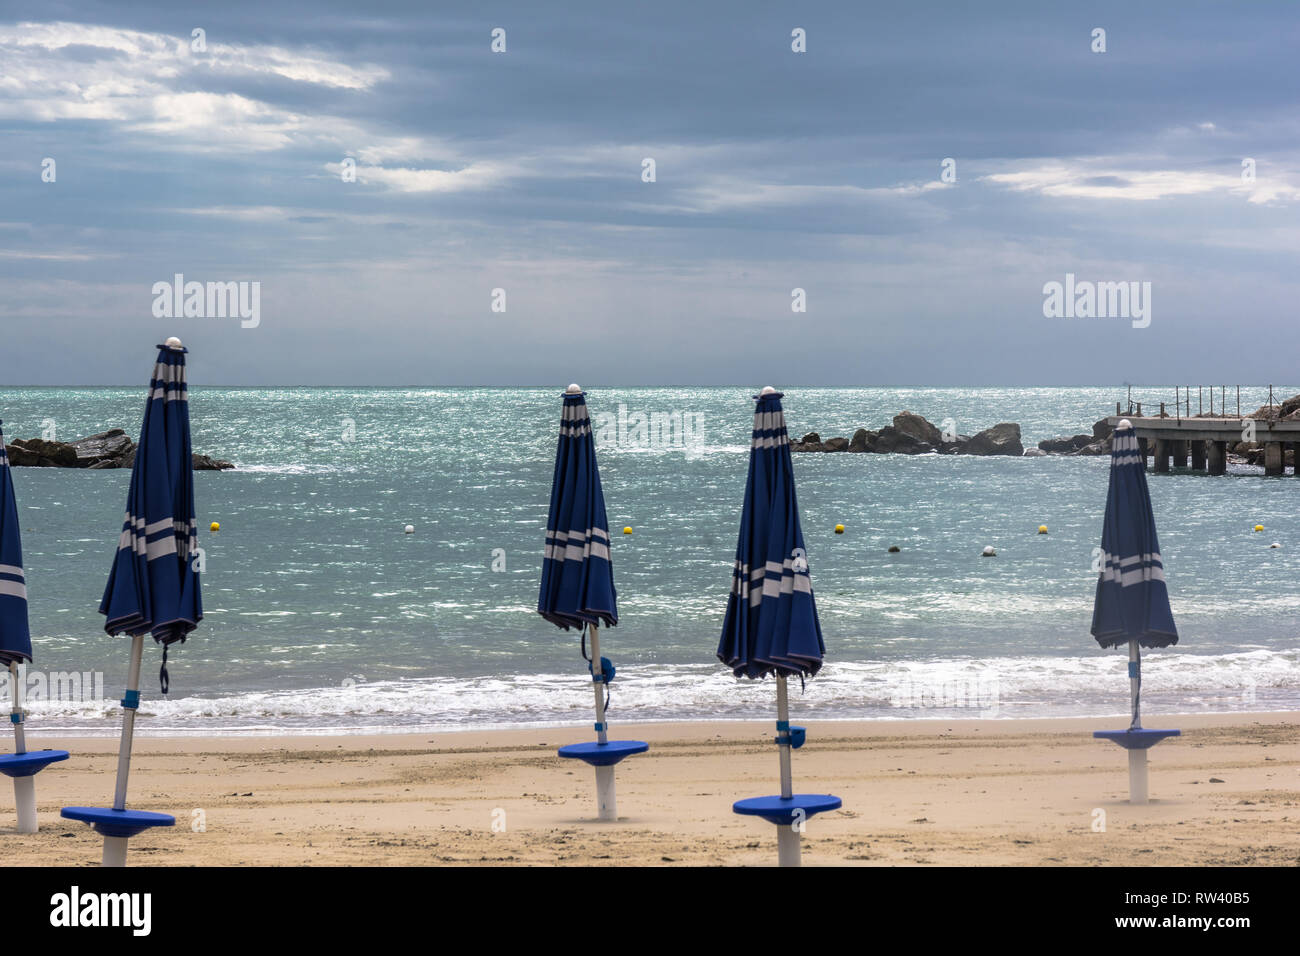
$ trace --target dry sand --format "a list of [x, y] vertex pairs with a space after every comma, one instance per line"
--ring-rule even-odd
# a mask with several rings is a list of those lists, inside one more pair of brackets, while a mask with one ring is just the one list
[[[774, 826], [730, 812], [733, 800], [775, 792], [778, 767], [771, 722], [615, 726], [616, 736], [648, 740], [652, 750], [618, 765], [619, 822], [595, 823], [593, 771], [555, 756], [556, 746], [586, 739], [581, 728], [373, 736], [137, 738], [128, 805], [175, 814], [178, 824], [131, 840], [132, 865], [771, 865], [776, 859]], [[1122, 719], [810, 722], [808, 744], [794, 754], [795, 790], [838, 794], [845, 807], [809, 820], [804, 840], [804, 864], [1108, 865], [1113, 864], [1300, 864], [1300, 713], [1161, 717], [1156, 724], [1181, 728], [1184, 735], [1151, 750], [1150, 805], [1128, 805], [1126, 751], [1090, 737], [1091, 730], [1121, 727]], [[49, 739], [30, 726], [33, 747], [62, 747], [74, 755], [36, 778], [41, 833], [15, 835], [12, 798], [0, 782], [0, 825], [7, 864], [98, 864], [101, 840], [84, 825], [58, 818], [62, 805], [104, 805], [113, 790], [115, 738]], [[204, 831], [190, 825], [201, 809]], [[1094, 828], [1104, 810], [1104, 833]]]

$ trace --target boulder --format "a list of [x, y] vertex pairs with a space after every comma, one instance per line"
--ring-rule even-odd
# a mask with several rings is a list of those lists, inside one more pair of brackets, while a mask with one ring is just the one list
[[36, 453], [28, 450], [19, 443], [6, 445], [6, 454], [11, 466], [38, 466], [42, 463], [40, 456]]
[[941, 441], [936, 449], [939, 454], [967, 454], [966, 447], [970, 441], [970, 436], [962, 435], [956, 435], [953, 441]]
[[934, 451], [934, 446], [892, 426], [886, 426], [880, 430], [871, 450], [877, 453], [922, 454]]
[[819, 452], [824, 450], [822, 444], [819, 434], [815, 432], [805, 434], [802, 440], [791, 442], [791, 452]]
[[1247, 416], [1256, 419], [1285, 419], [1300, 411], [1300, 394], [1284, 400], [1278, 400], [1271, 407], [1266, 404], [1261, 406], [1254, 412]]
[[[21, 448], [35, 457], [35, 465], [45, 467], [78, 467], [77, 454], [73, 445], [61, 442], [36, 438], [32, 439], [16, 439], [12, 445]], [[23, 461], [14, 461], [13, 464], [23, 464]]]
[[80, 439], [70, 444], [76, 453], [78, 467], [97, 468], [109, 468], [130, 467], [134, 461], [135, 444], [122, 429], [112, 429], [105, 432]]
[[1058, 454], [1067, 454], [1075, 451], [1100, 439], [1084, 434], [1079, 434], [1072, 436], [1064, 436], [1043, 440], [1038, 443], [1038, 449], [1047, 453]]
[[858, 453], [870, 452], [878, 436], [878, 432], [870, 431], [864, 428], [860, 428], [855, 431], [849, 444], [848, 451]]
[[1026, 457], [1046, 457], [1049, 453], [1039, 448], [1031, 448], [1025, 450], [1023, 454]]
[[842, 437], [834, 437], [826, 440], [822, 445], [822, 450], [826, 452], [845, 452], [849, 450], [849, 440]]
[[974, 435], [966, 445], [966, 453], [974, 455], [993, 455], [1022, 456], [1024, 451], [1021, 441], [1020, 426], [1016, 423], [999, 423]]
[[937, 447], [942, 442], [942, 435], [939, 429], [925, 418], [909, 411], [904, 411], [893, 417], [893, 427], [898, 431], [918, 441]]
[[235, 468], [234, 464], [228, 461], [213, 458], [206, 455], [194, 454], [192, 457], [192, 467], [196, 470], [226, 470]]
[[1096, 441], [1109, 438], [1114, 430], [1105, 417], [1094, 424], [1092, 428], [1092, 440]]
[[1081, 456], [1094, 455], [1109, 455], [1111, 451], [1112, 440], [1108, 438], [1103, 440], [1087, 444], [1073, 452], [1072, 454]]
[[[17, 439], [5, 448], [11, 465], [20, 466], [87, 468], [91, 470], [103, 470], [133, 467], [137, 448], [131, 438], [121, 429], [111, 429], [105, 432], [79, 439], [70, 443], [65, 443], [36, 439]], [[205, 455], [193, 454], [192, 462], [194, 470], [226, 470], [235, 468], [233, 463]]]

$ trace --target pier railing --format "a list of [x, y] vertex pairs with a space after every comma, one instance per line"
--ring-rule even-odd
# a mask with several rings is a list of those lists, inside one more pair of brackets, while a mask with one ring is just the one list
[[[1269, 419], [1277, 417], [1277, 411], [1285, 394], [1278, 394], [1273, 385], [1268, 385], [1266, 395], [1262, 386], [1246, 386], [1246, 401], [1243, 405], [1243, 387], [1222, 385], [1202, 386], [1176, 385], [1172, 399], [1161, 389], [1155, 401], [1142, 399], [1151, 392], [1140, 388], [1135, 399], [1134, 386], [1128, 386], [1125, 400], [1116, 402], [1116, 414], [1140, 417], [1199, 418], [1211, 417], [1240, 420], [1254, 414], [1257, 409], [1269, 408]], [[1258, 398], [1252, 400], [1252, 391]]]

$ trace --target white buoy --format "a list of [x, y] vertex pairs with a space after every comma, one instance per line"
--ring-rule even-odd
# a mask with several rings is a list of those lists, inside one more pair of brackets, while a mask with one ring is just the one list
[[996, 556], [996, 550], [991, 546], [985, 546], [981, 552], [981, 556], [986, 557]]
[[1269, 545], [1270, 549], [1278, 549], [1282, 547], [1280, 543], [1276, 542]]
[[404, 531], [405, 534], [413, 534], [415, 530], [413, 525], [409, 524], [405, 526]]

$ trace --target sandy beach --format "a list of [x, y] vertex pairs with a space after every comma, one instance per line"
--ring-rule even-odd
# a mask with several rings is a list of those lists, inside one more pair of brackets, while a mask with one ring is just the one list
[[[149, 832], [131, 843], [132, 865], [772, 865], [776, 838], [771, 825], [730, 813], [733, 800], [775, 791], [777, 762], [770, 721], [749, 723], [615, 725], [616, 737], [647, 739], [652, 749], [619, 765], [619, 822], [596, 824], [592, 772], [556, 757], [555, 747], [584, 739], [582, 728], [369, 736], [136, 738], [129, 805], [176, 815], [176, 828]], [[809, 744], [794, 754], [795, 790], [842, 796], [843, 809], [811, 819], [804, 841], [804, 865], [1294, 865], [1300, 862], [1300, 714], [1161, 716], [1157, 724], [1182, 728], [1183, 736], [1151, 751], [1151, 804], [1129, 806], [1124, 751], [1089, 734], [1123, 722], [1100, 719], [808, 723]], [[61, 805], [103, 804], [112, 792], [116, 738], [50, 739], [33, 733], [33, 747], [63, 747], [74, 755], [37, 778], [41, 833], [16, 835], [10, 794], [0, 804], [7, 865], [90, 865], [99, 863], [100, 839], [86, 827], [57, 817]]]

